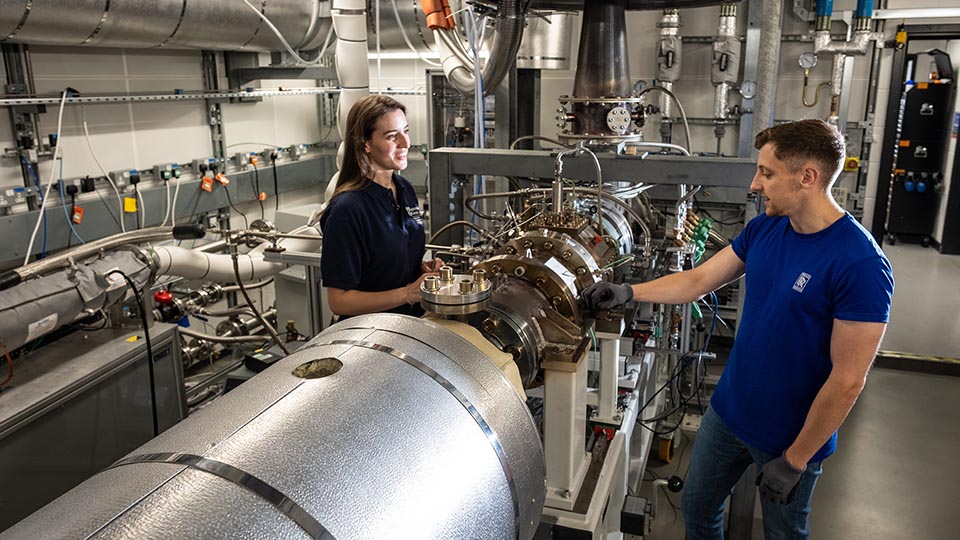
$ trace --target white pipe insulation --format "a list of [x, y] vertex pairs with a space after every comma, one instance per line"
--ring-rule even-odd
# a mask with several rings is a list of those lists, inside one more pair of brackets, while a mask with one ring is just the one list
[[[335, 53], [336, 68], [341, 89], [338, 110], [338, 130], [342, 140], [344, 141], [347, 117], [352, 106], [360, 99], [369, 94], [369, 80], [366, 0], [332, 0], [332, 15], [334, 28], [337, 38]], [[345, 143], [341, 142], [337, 155], [337, 164], [338, 172], [332, 176], [324, 193], [324, 202], [329, 201], [335, 190], [343, 160]], [[316, 215], [310, 219], [311, 224], [320, 216]]]
[[[204, 253], [196, 250], [172, 246], [161, 246], [150, 249], [157, 275], [173, 275], [186, 278], [220, 282], [232, 282], [236, 281], [231, 255]], [[274, 275], [287, 268], [287, 264], [264, 261], [263, 251], [269, 244], [265, 242], [247, 254], [238, 255], [238, 263], [241, 280], [246, 281], [260, 279]], [[321, 233], [316, 226], [304, 225], [294, 230], [289, 234], [313, 236], [317, 239], [288, 238], [278, 241], [279, 245], [289, 251], [306, 252], [319, 252], [322, 241]]]

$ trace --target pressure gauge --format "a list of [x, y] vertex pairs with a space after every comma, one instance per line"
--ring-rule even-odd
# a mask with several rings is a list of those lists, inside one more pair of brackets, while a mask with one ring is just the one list
[[815, 53], [807, 52], [800, 55], [799, 60], [799, 64], [801, 68], [806, 69], [811, 69], [816, 66], [817, 62], [817, 57]]
[[740, 83], [739, 92], [744, 99], [753, 99], [756, 95], [756, 82], [751, 80], [745, 80]]
[[638, 80], [634, 83], [633, 90], [633, 95], [636, 96], [642, 93], [648, 87], [648, 83], [643, 80]]

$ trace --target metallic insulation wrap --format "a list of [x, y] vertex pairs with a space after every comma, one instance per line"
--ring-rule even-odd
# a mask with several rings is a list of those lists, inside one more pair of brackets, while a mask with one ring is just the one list
[[[468, 341], [428, 320], [389, 314], [354, 317], [330, 327], [301, 349], [124, 458], [157, 453], [188, 454], [226, 465], [258, 479], [289, 499], [335, 539], [404, 538], [431, 539], [467, 538], [480, 539], [532, 538], [544, 502], [544, 459], [537, 431], [522, 399], [500, 371]], [[310, 538], [295, 520], [253, 489], [191, 466], [150, 462], [126, 464], [105, 470], [5, 532], [1, 538], [258, 538]], [[291, 373], [298, 365], [321, 359], [343, 366], [327, 376], [304, 380]]]
[[[419, 0], [383, 0], [380, 5], [380, 49], [384, 52], [391, 52], [395, 51], [410, 52], [410, 48], [404, 39], [404, 32], [411, 45], [419, 52], [424, 53], [435, 52], [435, 40], [426, 24], [426, 19], [421, 9]], [[376, 10], [372, 0], [368, 0], [367, 15], [370, 32], [370, 43], [371, 51], [375, 48], [375, 36], [373, 31], [375, 24]], [[397, 22], [398, 16], [400, 20], [400, 26]]]
[[121, 276], [109, 273], [117, 269], [128, 275], [140, 290], [153, 280], [152, 269], [145, 255], [133, 250], [118, 250], [107, 253], [92, 260], [20, 284], [0, 292], [0, 333], [7, 348], [13, 350], [80, 318], [87, 316], [102, 308], [108, 307], [123, 299], [128, 294], [128, 286]]
[[[255, 13], [242, 0], [46, 0], [42, 2], [23, 0], [0, 0], [0, 40], [31, 44], [142, 48], [160, 47], [194, 49], [274, 51], [283, 49], [280, 41]], [[321, 21], [320, 4], [328, 0], [256, 0], [250, 2], [265, 14], [294, 48], [310, 49], [321, 45], [330, 21]]]

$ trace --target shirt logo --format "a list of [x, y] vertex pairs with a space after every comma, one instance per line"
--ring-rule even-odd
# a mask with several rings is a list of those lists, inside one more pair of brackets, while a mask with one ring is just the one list
[[423, 225], [421, 213], [419, 208], [415, 206], [406, 206], [405, 209], [409, 216], [415, 220], [418, 225]]
[[804, 272], [799, 275], [792, 288], [796, 291], [802, 293], [811, 278], [811, 275], [805, 272]]

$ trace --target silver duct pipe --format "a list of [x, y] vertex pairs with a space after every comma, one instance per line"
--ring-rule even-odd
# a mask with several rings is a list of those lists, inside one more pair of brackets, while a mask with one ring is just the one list
[[761, 131], [773, 125], [773, 117], [778, 71], [780, 44], [782, 30], [781, 25], [783, 4], [778, 0], [762, 0], [762, 19], [759, 49], [757, 80], [757, 90], [754, 106], [754, 115], [753, 138]]
[[11, 351], [80, 318], [85, 317], [124, 298], [128, 291], [128, 287], [122, 276], [109, 274], [114, 270], [119, 270], [129, 276], [140, 290], [151, 280], [151, 267], [146, 256], [135, 250], [118, 250], [106, 254], [92, 261], [55, 272], [0, 292], [0, 333], [7, 348]]
[[[658, 25], [660, 32], [660, 37], [657, 50], [657, 74], [658, 84], [669, 92], [673, 91], [674, 84], [680, 77], [682, 62], [682, 39], [679, 34], [679, 28], [681, 24], [678, 9], [665, 9]], [[661, 142], [670, 143], [672, 139], [673, 102], [667, 93], [662, 93], [660, 100], [660, 109], [661, 115], [660, 128]], [[687, 146], [691, 146], [691, 141], [686, 141]]]
[[539, 435], [524, 401], [494, 364], [465, 339], [428, 320], [389, 314], [355, 317], [330, 327], [299, 350], [6, 531], [4, 539], [69, 538], [261, 538], [361, 540], [387, 538], [503, 540], [532, 538], [541, 515], [545, 493], [544, 459]]
[[728, 117], [729, 92], [738, 79], [741, 44], [737, 36], [736, 20], [737, 14], [737, 3], [729, 3], [721, 6], [717, 37], [713, 45], [713, 64], [711, 74], [711, 82], [715, 85], [714, 118], [722, 120]]
[[[380, 48], [382, 52], [405, 51], [411, 51], [407, 39], [415, 50], [420, 53], [435, 52], [434, 40], [429, 29], [426, 25], [426, 20], [418, 1], [382, 0], [380, 4]], [[367, 6], [368, 28], [375, 28], [376, 11], [372, 3], [378, 0], [367, 0]]]
[[[29, 44], [105, 47], [197, 49], [265, 51], [276, 51], [284, 49], [276, 36], [246, 4], [239, 0], [46, 0], [41, 2], [25, 0], [0, 0], [0, 40]], [[329, 18], [321, 18], [321, 4], [329, 0], [259, 0], [255, 3], [273, 23], [294, 49], [309, 50], [321, 47], [330, 25]]]
[[[483, 68], [481, 75], [484, 96], [494, 92], [515, 61], [524, 30], [524, 20], [521, 0], [501, 0], [498, 5], [495, 26], [495, 37], [489, 58]], [[463, 58], [466, 53], [461, 40], [455, 29], [438, 28], [434, 30], [445, 74], [452, 85], [465, 95], [472, 96], [475, 92], [475, 78], [473, 74], [473, 58]]]
[[[574, 98], [601, 98], [614, 97], [629, 98], [632, 94], [632, 82], [630, 78], [626, 36], [625, 11], [626, 0], [594, 0], [585, 4], [573, 94]], [[574, 102], [572, 107], [574, 116], [573, 132], [577, 134], [616, 134], [608, 126], [607, 117], [612, 104]]]

